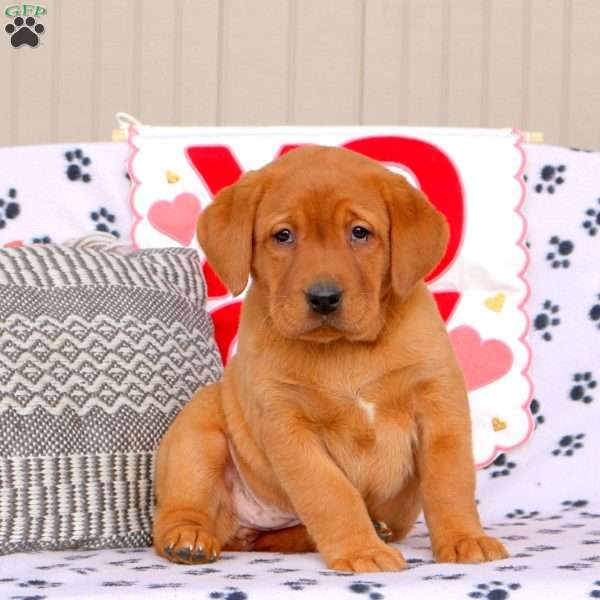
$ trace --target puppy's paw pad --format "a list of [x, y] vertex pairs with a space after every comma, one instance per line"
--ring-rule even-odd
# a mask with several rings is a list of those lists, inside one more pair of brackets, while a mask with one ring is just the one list
[[506, 549], [500, 541], [492, 537], [484, 536], [461, 537], [450, 542], [440, 544], [434, 551], [434, 554], [437, 562], [457, 563], [476, 563], [503, 559], [508, 557], [509, 555]]
[[405, 569], [407, 565], [405, 560], [400, 552], [391, 547], [382, 546], [384, 548], [369, 548], [356, 551], [332, 560], [329, 566], [334, 570], [360, 573], [390, 571], [397, 571]]
[[163, 535], [161, 540], [156, 540], [155, 545], [159, 553], [171, 561], [176, 563], [191, 564], [198, 564], [212, 562], [218, 559], [221, 550], [220, 545], [215, 537], [205, 532], [202, 528], [190, 525], [174, 527], [167, 534]]

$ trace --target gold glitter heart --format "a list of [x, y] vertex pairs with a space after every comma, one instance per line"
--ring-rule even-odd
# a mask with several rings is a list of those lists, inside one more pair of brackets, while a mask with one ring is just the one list
[[170, 170], [166, 170], [166, 174], [165, 172], [166, 178], [168, 183], [171, 184], [177, 183], [180, 179], [179, 175]]
[[501, 312], [506, 301], [506, 297], [504, 293], [500, 292], [494, 296], [487, 298], [484, 302], [485, 306], [489, 309], [495, 312]]
[[497, 417], [493, 417], [492, 420], [492, 426], [494, 431], [496, 432], [501, 431], [507, 428], [508, 425], [506, 421], [504, 421]]

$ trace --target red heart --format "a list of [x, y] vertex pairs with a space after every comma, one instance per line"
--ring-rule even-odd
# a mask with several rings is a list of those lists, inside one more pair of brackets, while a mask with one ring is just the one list
[[229, 304], [223, 305], [211, 312], [215, 333], [216, 342], [224, 365], [226, 365], [230, 357], [232, 347], [237, 335], [242, 306], [241, 301], [235, 301]]
[[194, 194], [188, 193], [182, 193], [175, 197], [173, 201], [161, 200], [154, 202], [149, 209], [148, 216], [149, 221], [155, 229], [173, 239], [183, 246], [189, 246], [195, 233], [197, 220], [201, 212], [201, 204], [199, 200]]
[[468, 390], [472, 391], [493, 382], [505, 375], [510, 370], [513, 360], [512, 351], [502, 340], [492, 339], [483, 342], [478, 332], [470, 326], [461, 326], [448, 333], [459, 363], [462, 368]]
[[205, 261], [202, 268], [204, 277], [207, 285], [207, 294], [209, 299], [223, 298], [229, 295], [229, 293], [227, 289], [212, 269], [207, 261]]

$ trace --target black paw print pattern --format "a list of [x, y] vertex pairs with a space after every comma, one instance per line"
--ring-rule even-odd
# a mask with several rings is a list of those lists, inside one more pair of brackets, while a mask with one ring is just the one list
[[[550, 329], [559, 325], [561, 320], [556, 316], [560, 310], [560, 306], [553, 304], [550, 300], [546, 300], [542, 306], [543, 310], [534, 317], [533, 325], [535, 330], [542, 332], [542, 338], [546, 341], [552, 340]], [[599, 320], [600, 318], [600, 304], [599, 306]]]
[[109, 212], [106, 208], [102, 207], [96, 211], [93, 211], [90, 215], [91, 220], [95, 223], [95, 231], [110, 233], [115, 237], [119, 239], [120, 235], [119, 231], [110, 227], [115, 223], [116, 219], [115, 215]]
[[41, 579], [29, 579], [31, 580], [26, 580], [19, 583], [19, 587], [26, 588], [49, 589], [58, 587], [64, 584], [60, 582], [53, 582]]
[[511, 512], [507, 514], [507, 518], [514, 519], [520, 519], [518, 520], [527, 519], [531, 519], [538, 516], [540, 514], [539, 511], [533, 511], [527, 512], [521, 509], [516, 509]]
[[227, 586], [229, 587], [225, 587], [223, 591], [217, 591], [209, 593], [209, 598], [217, 600], [247, 600], [248, 597], [246, 593], [235, 587], [231, 587]]
[[[596, 302], [590, 309], [589, 314], [590, 320], [595, 324], [598, 329], [600, 329], [600, 302]], [[600, 293], [596, 298], [600, 301]]]
[[436, 574], [422, 577], [424, 581], [447, 580], [457, 580], [461, 579], [465, 577], [465, 573], [455, 573], [451, 574]]
[[317, 585], [318, 581], [314, 579], [301, 578], [299, 579], [285, 582], [281, 585], [284, 585], [295, 591], [301, 591], [307, 587]]
[[83, 171], [82, 167], [88, 167], [91, 163], [91, 159], [87, 156], [84, 155], [82, 149], [74, 149], [74, 150], [66, 152], [64, 156], [68, 163], [69, 163], [66, 170], [66, 175], [69, 180], [74, 182], [80, 180], [88, 184], [91, 180], [91, 175], [88, 173]]
[[592, 372], [585, 372], [583, 373], [576, 373], [573, 377], [574, 384], [569, 393], [569, 398], [574, 401], [581, 401], [585, 404], [590, 404], [594, 399], [590, 392], [597, 387], [597, 382], [593, 377]]
[[555, 456], [572, 456], [575, 451], [583, 447], [583, 440], [586, 436], [583, 432], [578, 434], [570, 435], [566, 435], [561, 438], [558, 443], [558, 447], [551, 452]]
[[35, 48], [39, 42], [39, 35], [43, 33], [45, 29], [43, 25], [38, 23], [36, 25], [36, 20], [30, 16], [25, 19], [19, 16], [10, 23], [5, 26], [6, 33], [10, 35], [11, 45], [16, 48], [24, 44]]
[[105, 581], [101, 583], [102, 588], [103, 587], [130, 587], [135, 585], [135, 581], [119, 580], [115, 580], [111, 581]]
[[381, 600], [385, 597], [379, 590], [384, 587], [383, 584], [377, 582], [361, 581], [356, 581], [349, 585], [349, 589], [353, 592], [359, 594], [364, 594], [370, 600]]
[[594, 584], [595, 588], [590, 591], [589, 596], [592, 598], [600, 598], [600, 580], [598, 580], [594, 582]]
[[537, 399], [533, 398], [530, 404], [530, 411], [534, 419], [534, 423], [535, 427], [539, 426], [545, 422], [545, 417], [541, 413], [541, 407], [540, 403]]
[[469, 593], [469, 597], [474, 598], [479, 598], [489, 600], [505, 600], [510, 598], [510, 593], [520, 589], [521, 585], [517, 583], [510, 583], [506, 584], [499, 581], [490, 581], [492, 582], [480, 584], [476, 586], [476, 591]]
[[44, 235], [45, 236], [41, 236], [32, 238], [31, 243], [34, 244], [48, 244], [52, 243], [51, 240], [50, 236]]
[[516, 467], [516, 463], [507, 460], [507, 455], [501, 452], [491, 464], [489, 468], [490, 470], [490, 477], [495, 478], [502, 477], [510, 475], [511, 471]]
[[17, 196], [17, 192], [15, 188], [10, 188], [7, 193], [8, 199], [0, 198], [0, 229], [4, 229], [7, 224], [7, 220], [11, 220], [17, 218], [20, 213], [20, 208], [19, 204], [16, 200]]
[[582, 499], [576, 500], [565, 500], [560, 504], [564, 507], [562, 511], [571, 511], [586, 507], [590, 503], [586, 500]]
[[550, 251], [546, 254], [546, 259], [551, 265], [555, 269], [562, 267], [567, 269], [570, 265], [570, 261], [567, 257], [572, 254], [575, 247], [573, 242], [569, 240], [561, 240], [557, 235], [550, 238], [549, 242], [551, 246]]
[[582, 223], [582, 227], [586, 230], [589, 236], [595, 236], [600, 228], [600, 197], [597, 200], [598, 207], [591, 207], [585, 211], [586, 217]]
[[564, 177], [563, 175], [566, 170], [566, 165], [560, 165], [554, 166], [552, 165], [545, 165], [540, 172], [540, 176], [541, 180], [534, 188], [537, 193], [541, 193], [545, 191], [551, 194], [555, 193], [556, 186], [564, 183]]

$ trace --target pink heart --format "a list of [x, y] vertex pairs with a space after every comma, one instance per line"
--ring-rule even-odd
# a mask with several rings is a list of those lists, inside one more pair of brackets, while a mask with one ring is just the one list
[[505, 375], [510, 370], [513, 360], [512, 351], [502, 340], [492, 339], [483, 342], [478, 332], [470, 326], [461, 326], [448, 333], [460, 366], [463, 371], [468, 390], [472, 391], [493, 382]]
[[194, 194], [188, 193], [182, 193], [175, 197], [173, 201], [161, 200], [157, 201], [152, 204], [148, 213], [148, 217], [149, 221], [154, 228], [160, 232], [175, 240], [181, 245], [187, 247], [191, 242], [195, 233], [197, 220], [201, 212], [201, 204], [199, 200]]

